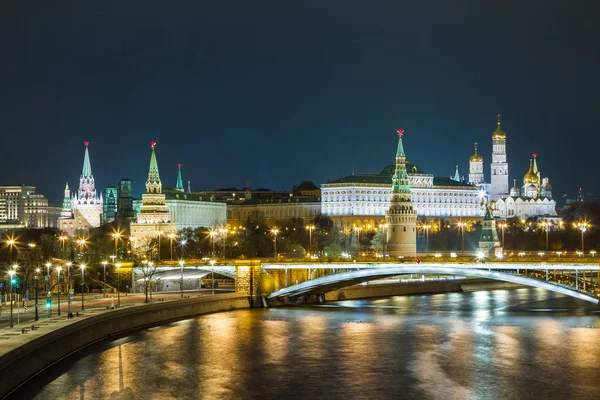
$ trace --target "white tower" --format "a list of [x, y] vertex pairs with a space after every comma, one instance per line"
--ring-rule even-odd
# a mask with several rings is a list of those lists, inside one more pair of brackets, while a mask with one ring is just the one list
[[497, 128], [493, 133], [492, 137], [493, 141], [493, 147], [491, 167], [491, 181], [490, 190], [491, 200], [496, 200], [504, 196], [508, 195], [509, 191], [508, 174], [508, 165], [506, 155], [506, 133], [502, 130], [501, 125], [500, 114], [497, 114]]
[[470, 157], [469, 162], [469, 183], [472, 184], [477, 185], [484, 182], [483, 159], [478, 153], [478, 145], [476, 141], [474, 144], [474, 150], [475, 148], [474, 154]]
[[404, 152], [402, 140], [403, 130], [398, 129], [399, 139], [396, 156], [395, 172], [392, 178], [392, 195], [390, 207], [386, 213], [385, 219], [388, 226], [387, 231], [387, 248], [390, 256], [395, 257], [399, 256], [416, 257], [416, 224], [417, 214], [413, 207], [411, 200], [409, 182], [406, 167], [406, 157]]

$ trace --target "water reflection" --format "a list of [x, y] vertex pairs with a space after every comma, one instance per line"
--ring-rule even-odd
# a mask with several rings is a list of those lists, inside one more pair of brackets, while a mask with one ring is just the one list
[[600, 325], [598, 315], [585, 310], [581, 302], [543, 291], [521, 289], [512, 291], [483, 292], [390, 298], [370, 301], [340, 302], [328, 307], [317, 307], [246, 310], [208, 315], [142, 331], [123, 339], [97, 345], [78, 357], [63, 361], [44, 376], [37, 378], [14, 397], [44, 399], [152, 399], [182, 398], [189, 399], [387, 399], [410, 398], [418, 399], [575, 398], [598, 398], [597, 379], [600, 374]]

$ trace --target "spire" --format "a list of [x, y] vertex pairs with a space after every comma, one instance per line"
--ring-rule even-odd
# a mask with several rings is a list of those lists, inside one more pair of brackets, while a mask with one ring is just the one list
[[537, 154], [538, 153], [534, 153], [532, 154], [533, 158], [533, 174], [534, 172], [537, 176], [539, 173], [536, 160]]
[[398, 142], [396, 157], [396, 166], [394, 174], [392, 178], [393, 186], [392, 191], [394, 194], [401, 193], [405, 193], [410, 194], [410, 190], [407, 172], [406, 169], [406, 160], [404, 151], [403, 146], [402, 138], [404, 131], [402, 128], [397, 131], [399, 137]]
[[451, 179], [457, 182], [460, 182], [461, 180], [459, 173], [458, 165], [456, 165], [455, 175]]
[[191, 182], [188, 180], [187, 184], [188, 188], [188, 193], [191, 193]]
[[176, 188], [175, 189], [181, 192], [184, 192], [183, 182], [182, 181], [181, 168], [181, 164], [177, 164], [178, 168], [178, 172], [176, 184]]
[[88, 149], [89, 141], [84, 141], [85, 147], [85, 151], [83, 167], [82, 172], [82, 177], [90, 177], [92, 176], [92, 172]]
[[64, 196], [60, 215], [59, 219], [68, 219], [72, 218], [72, 203], [69, 186], [68, 185], [68, 181], [65, 186], [64, 192]]
[[146, 182], [146, 193], [162, 193], [162, 184], [160, 180], [159, 170], [158, 168], [155, 151], [156, 142], [152, 141], [151, 146], [152, 150], [151, 155], [149, 169], [148, 178]]
[[501, 114], [497, 114], [497, 128], [493, 133], [492, 138], [495, 140], [505, 140], [506, 138], [506, 132], [502, 130], [501, 123]]

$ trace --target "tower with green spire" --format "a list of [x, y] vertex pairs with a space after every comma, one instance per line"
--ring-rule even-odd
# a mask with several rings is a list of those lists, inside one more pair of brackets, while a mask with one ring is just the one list
[[406, 169], [406, 157], [403, 146], [402, 138], [404, 131], [400, 128], [397, 132], [399, 137], [396, 155], [395, 171], [392, 177], [392, 190], [390, 207], [386, 213], [387, 235], [387, 249], [390, 256], [394, 257], [403, 256], [412, 257], [416, 256], [416, 224], [417, 214], [413, 207], [410, 194], [410, 189], [408, 175]]
[[532, 154], [533, 158], [533, 172], [538, 178], [538, 196], [540, 193], [542, 180], [541, 178], [541, 174], [538, 168], [537, 163], [537, 153], [534, 153]]
[[502, 249], [499, 238], [494, 217], [492, 215], [490, 208], [486, 206], [486, 210], [484, 218], [482, 222], [482, 229], [480, 238], [479, 243], [479, 252], [483, 253], [484, 256], [488, 256], [494, 254], [502, 253]]
[[69, 186], [67, 181], [64, 191], [64, 196], [60, 215], [60, 219], [69, 219], [73, 218], [73, 213], [72, 204]]
[[180, 164], [177, 164], [178, 170], [176, 185], [175, 189], [178, 191], [183, 192], [184, 192], [183, 181], [182, 183], [181, 166], [182, 164], [178, 163]]
[[162, 187], [155, 150], [156, 142], [151, 142], [151, 152], [149, 169], [146, 184], [146, 193], [142, 194], [142, 204], [135, 223], [131, 223], [130, 228], [132, 238], [135, 246], [144, 245], [146, 241], [156, 238], [158, 234], [164, 234], [176, 231], [176, 225], [171, 222], [171, 215], [169, 209], [166, 204], [166, 196], [162, 192]]

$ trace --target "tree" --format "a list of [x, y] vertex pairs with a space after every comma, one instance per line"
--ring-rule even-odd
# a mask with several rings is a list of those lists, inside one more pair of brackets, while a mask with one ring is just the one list
[[327, 245], [324, 249], [325, 256], [329, 258], [336, 258], [341, 257], [342, 252], [342, 248], [337, 244], [334, 243]]
[[383, 241], [383, 235], [382, 230], [378, 230], [373, 237], [371, 241], [371, 245], [373, 249], [376, 253], [382, 253], [384, 248]]

